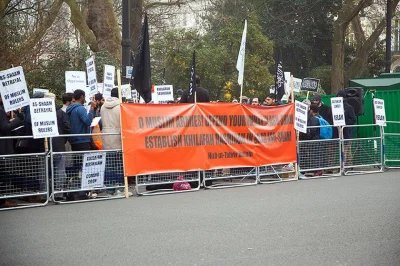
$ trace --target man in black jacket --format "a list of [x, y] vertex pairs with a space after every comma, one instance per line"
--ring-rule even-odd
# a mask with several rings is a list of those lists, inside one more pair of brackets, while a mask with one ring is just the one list
[[332, 110], [331, 107], [328, 106], [324, 104], [321, 100], [321, 96], [318, 94], [316, 94], [311, 101], [311, 103], [317, 105], [318, 107], [318, 111], [319, 115], [323, 118], [331, 125], [333, 124]]
[[[15, 118], [10, 120], [6, 113], [3, 104], [1, 96], [0, 99], [0, 137], [4, 137], [11, 136], [12, 130], [23, 125], [23, 120], [22, 114]], [[9, 182], [12, 175], [10, 171], [10, 166], [7, 162], [7, 159], [0, 159], [0, 197], [5, 192], [3, 188], [7, 187], [1, 183]], [[10, 155], [15, 153], [14, 147], [14, 143], [13, 139], [0, 139], [0, 155]], [[15, 203], [7, 202], [6, 200], [0, 199], [0, 206], [5, 207], [13, 207], [17, 205]]]
[[[205, 103], [210, 102], [208, 90], [204, 89], [205, 88], [200, 87], [200, 78], [197, 74], [196, 76], [196, 97], [197, 101], [195, 102], [199, 103], [203, 102]], [[194, 97], [195, 95], [194, 91], [192, 96], [191, 94], [190, 96], [190, 92], [188, 87], [183, 93], [181, 98], [180, 103], [195, 103]]]

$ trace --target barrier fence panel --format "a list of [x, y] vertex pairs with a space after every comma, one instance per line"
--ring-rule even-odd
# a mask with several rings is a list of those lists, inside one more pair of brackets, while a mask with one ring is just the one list
[[256, 185], [257, 183], [258, 171], [257, 167], [241, 167], [237, 168], [229, 168], [209, 170], [203, 171], [204, 181], [203, 179], [203, 184], [205, 188], [226, 188], [243, 186]]
[[[73, 203], [85, 201], [105, 200], [109, 199], [124, 198], [124, 183], [123, 158], [121, 149], [113, 150], [92, 150], [80, 151], [52, 152], [50, 161], [52, 176], [51, 186], [52, 190], [51, 194], [52, 200], [56, 203]], [[61, 137], [82, 136], [93, 136], [90, 134], [82, 135], [64, 135]], [[113, 135], [120, 135], [115, 133], [109, 133], [105, 134], [95, 134], [100, 136]]]
[[201, 181], [201, 171], [190, 171], [188, 172], [181, 172], [161, 173], [145, 175], [136, 175], [136, 184], [135, 188], [138, 195], [155, 195], [177, 193], [184, 192], [197, 191], [200, 189]]
[[394, 168], [396, 169], [400, 168], [400, 122], [388, 121], [386, 123], [386, 127], [383, 127], [384, 149], [384, 167], [390, 169]]
[[296, 168], [295, 170], [296, 164], [294, 163], [291, 163], [287, 164], [282, 164], [266, 166], [262, 166], [258, 168], [258, 171], [259, 181], [261, 184], [276, 183], [290, 181], [294, 181], [298, 180], [297, 176], [296, 175]]
[[324, 177], [341, 176], [341, 142], [336, 128], [331, 126], [320, 126], [318, 127], [307, 127], [310, 129], [332, 128], [333, 135], [332, 139], [301, 140], [298, 141], [298, 157], [299, 179], [311, 179]]
[[[44, 152], [42, 153], [33, 153], [0, 155], [0, 198], [1, 206], [7, 202], [10, 207], [0, 208], [0, 210], [5, 210], [32, 207], [45, 206], [48, 202], [48, 160], [47, 162], [48, 154]], [[33, 137], [0, 137], [1, 145], [5, 145], [5, 142], [9, 141], [17, 143], [17, 139], [20, 141], [27, 141]], [[22, 149], [17, 152], [23, 152], [23, 149]]]
[[[377, 125], [355, 125], [351, 126], [344, 126], [342, 129], [342, 134], [344, 133], [342, 141], [342, 157], [343, 171], [345, 175], [349, 175], [382, 172], [383, 170], [383, 146], [381, 134], [381, 127]], [[358, 138], [358, 131], [362, 128], [370, 128], [373, 133], [366, 137]], [[346, 139], [346, 135], [353, 136], [351, 139]], [[350, 130], [348, 134], [345, 133], [346, 130]]]

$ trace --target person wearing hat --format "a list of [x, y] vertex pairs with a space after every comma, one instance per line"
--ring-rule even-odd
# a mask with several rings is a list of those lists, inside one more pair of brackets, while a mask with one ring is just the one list
[[[341, 90], [337, 93], [337, 97], [342, 97], [343, 99], [344, 113], [346, 126], [356, 125], [357, 118], [355, 114], [354, 109], [351, 105], [347, 103], [346, 94], [344, 90]], [[350, 141], [346, 142], [345, 141], [344, 150], [344, 161], [345, 165], [352, 165], [351, 143]], [[354, 136], [354, 127], [345, 127], [343, 130], [343, 138], [346, 139], [352, 139]], [[338, 137], [337, 132], [338, 131], [334, 132], [334, 137]]]
[[311, 103], [317, 105], [318, 107], [319, 115], [323, 117], [331, 126], [333, 123], [332, 111], [331, 107], [328, 106], [324, 104], [321, 100], [321, 95], [317, 94], [316, 94], [311, 101]]

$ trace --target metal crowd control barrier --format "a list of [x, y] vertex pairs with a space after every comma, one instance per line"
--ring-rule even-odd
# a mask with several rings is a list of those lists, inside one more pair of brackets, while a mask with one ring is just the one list
[[[201, 180], [201, 176], [200, 171], [192, 171], [188, 172], [178, 172], [164, 173], [144, 175], [136, 175], [136, 184], [135, 189], [137, 194], [145, 196], [152, 195], [156, 195], [187, 192], [196, 191], [200, 190]], [[185, 185], [185, 189], [181, 189], [182, 185]], [[190, 184], [190, 189], [188, 189], [187, 183]]]
[[276, 183], [283, 182], [294, 181], [298, 180], [295, 167], [297, 167], [298, 166], [294, 163], [290, 163], [286, 164], [281, 164], [265, 166], [262, 166], [258, 168], [258, 175], [259, 183], [264, 184]]
[[[124, 192], [124, 181], [123, 158], [121, 149], [109, 150], [68, 151], [62, 152], [54, 151], [53, 143], [50, 140], [51, 154], [51, 168], [52, 178], [51, 186], [52, 190], [51, 195], [53, 202], [58, 203], [72, 203], [113, 199], [125, 197]], [[120, 136], [120, 133], [104, 133], [100, 134], [63, 135], [56, 138], [77, 137], [85, 137], [100, 136], [105, 137]], [[83, 176], [86, 177], [83, 185]]]
[[[344, 137], [349, 134], [354, 137], [350, 139], [342, 138], [342, 162], [344, 175], [350, 175], [383, 172], [383, 148], [381, 127], [377, 125], [353, 125], [351, 126], [344, 126], [342, 129], [342, 134]], [[364, 136], [360, 137], [360, 130], [362, 130]], [[351, 131], [344, 135], [343, 134], [346, 130]]]
[[400, 122], [396, 121], [386, 121], [386, 127], [383, 127], [382, 131], [383, 131], [384, 154], [384, 164], [385, 168], [390, 169], [396, 169], [400, 168]]
[[[5, 210], [45, 206], [48, 202], [48, 160], [47, 162], [48, 153], [35, 153], [27, 154], [27, 153], [0, 155], [0, 201], [15, 201], [16, 207], [0, 208], [0, 210]], [[0, 137], [0, 144], [5, 146], [12, 145], [13, 147], [20, 141], [26, 142], [34, 137], [30, 136], [17, 136], [15, 137]], [[22, 148], [17, 152], [23, 152]]]
[[210, 170], [203, 171], [203, 178], [204, 176], [203, 184], [204, 188], [227, 188], [245, 186], [256, 185], [258, 181], [258, 167], [241, 167], [239, 168], [229, 168]]
[[332, 126], [319, 126], [315, 127], [307, 127], [310, 129], [332, 128], [333, 136], [335, 138], [329, 139], [305, 140], [298, 141], [298, 157], [299, 175], [299, 179], [310, 179], [326, 177], [339, 176], [341, 175], [341, 141], [338, 135], [338, 129]]

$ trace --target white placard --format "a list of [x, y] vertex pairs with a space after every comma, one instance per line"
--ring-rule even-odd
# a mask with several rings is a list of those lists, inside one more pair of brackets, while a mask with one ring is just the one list
[[290, 86], [291, 72], [284, 72], [285, 82], [285, 94], [289, 94], [290, 92]]
[[98, 153], [88, 153], [84, 154], [82, 173], [82, 178], [81, 189], [87, 189], [99, 187], [104, 187], [104, 176], [106, 160], [106, 152], [100, 152]]
[[127, 99], [131, 99], [132, 97], [131, 89], [131, 85], [129, 84], [125, 84], [127, 85], [121, 85], [121, 96], [126, 98]]
[[270, 92], [271, 93], [275, 93], [275, 85], [272, 85], [269, 90]]
[[173, 86], [171, 85], [163, 85], [159, 86], [155, 86], [154, 89], [155, 93], [157, 96], [157, 102], [160, 104], [167, 104], [169, 100], [170, 101], [174, 101], [173, 92]]
[[335, 98], [331, 98], [331, 105], [332, 111], [333, 125], [336, 126], [344, 126], [346, 125], [344, 113], [344, 109], [343, 98], [341, 97], [333, 97]]
[[298, 94], [301, 90], [302, 79], [296, 78], [294, 78], [294, 92], [298, 92]]
[[37, 92], [41, 92], [47, 94], [45, 93], [49, 93], [49, 90], [48, 89], [34, 88], [33, 90], [33, 94], [35, 94]]
[[90, 126], [90, 127], [94, 127], [98, 125], [101, 119], [101, 117], [95, 117], [92, 121], [92, 122]]
[[132, 66], [126, 66], [126, 77], [127, 79], [131, 79], [133, 68]]
[[6, 112], [12, 111], [29, 105], [30, 98], [25, 79], [23, 68], [20, 66], [14, 68], [8, 69], [0, 72], [0, 91], [5, 111]]
[[40, 98], [36, 99], [30, 99], [30, 110], [32, 129], [34, 139], [40, 138], [53, 137], [59, 135], [57, 121], [55, 103], [54, 99], [48, 98]]
[[134, 103], [137, 103], [137, 91], [135, 90], [131, 90], [131, 94], [132, 100]]
[[104, 70], [103, 89], [103, 97], [110, 97], [111, 95], [111, 91], [114, 87], [115, 79], [115, 66], [108, 65], [104, 65]]
[[295, 129], [303, 133], [307, 133], [307, 129], [308, 111], [308, 105], [298, 101], [295, 101]]
[[97, 79], [94, 58], [92, 57], [87, 60], [86, 59], [87, 78], [89, 90], [89, 96], [93, 96], [98, 92], [97, 83]]
[[378, 125], [382, 126], [386, 126], [386, 115], [385, 111], [384, 100], [375, 98], [373, 100], [375, 116], [375, 124]]
[[79, 89], [85, 91], [86, 89], [86, 72], [82, 71], [66, 71], [65, 74], [65, 78], [66, 90], [67, 94], [69, 92], [73, 93], [74, 91]]

